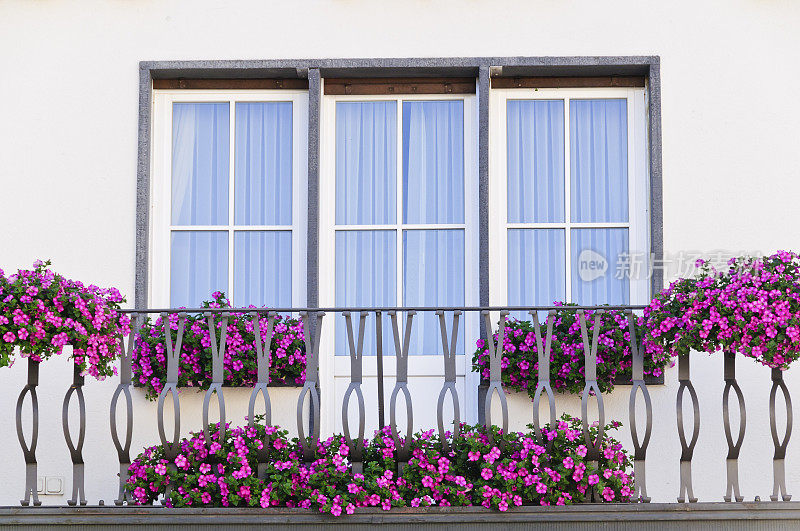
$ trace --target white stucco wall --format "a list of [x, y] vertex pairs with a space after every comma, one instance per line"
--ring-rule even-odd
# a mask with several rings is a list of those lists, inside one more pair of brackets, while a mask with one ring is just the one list
[[[660, 55], [661, 61], [663, 145], [664, 250], [667, 254], [690, 250], [771, 251], [782, 248], [800, 250], [798, 144], [800, 65], [800, 4], [791, 1], [757, 2], [569, 1], [378, 2], [357, 0], [273, 2], [155, 2], [38, 2], [6, 0], [0, 4], [0, 264], [7, 272], [50, 257], [58, 270], [70, 277], [120, 288], [132, 301], [134, 282], [134, 244], [139, 60], [364, 57], [607, 55]], [[692, 372], [700, 395], [703, 429], [696, 454], [695, 490], [702, 499], [721, 500], [724, 489], [724, 442], [721, 417], [722, 363], [718, 357], [697, 362]], [[748, 401], [748, 426], [740, 473], [745, 497], [767, 496], [771, 489], [771, 445], [767, 412], [769, 370], [740, 360], [740, 380]], [[658, 501], [671, 501], [677, 496], [679, 450], [675, 428], [676, 370], [670, 370], [665, 387], [652, 390], [656, 415], [648, 468], [649, 493]], [[87, 493], [91, 503], [115, 496], [116, 456], [108, 434], [107, 403], [115, 382], [86, 384], [90, 428], [85, 449]], [[65, 476], [69, 493], [70, 464], [60, 425], [61, 400], [71, 378], [71, 368], [63, 358], [42, 365], [39, 475]], [[23, 362], [0, 371], [0, 413], [4, 420], [0, 443], [5, 450], [0, 475], [0, 504], [17, 504], [22, 493], [23, 463], [13, 426], [13, 407], [25, 377]], [[154, 418], [154, 406], [136, 396], [136, 446], [156, 441], [155, 427], [138, 421]], [[786, 463], [790, 493], [800, 488], [800, 444], [795, 433]], [[608, 417], [627, 421], [627, 388], [609, 398]], [[200, 401], [186, 398], [183, 431], [200, 428]], [[246, 394], [226, 396], [232, 421], [244, 415]], [[530, 417], [521, 400], [513, 399], [514, 423], [523, 426]], [[796, 368], [788, 373], [790, 388], [800, 389]], [[294, 403], [275, 411], [291, 420]], [[65, 498], [47, 496], [44, 503], [64, 503]], [[577, 413], [574, 400], [567, 408]]]

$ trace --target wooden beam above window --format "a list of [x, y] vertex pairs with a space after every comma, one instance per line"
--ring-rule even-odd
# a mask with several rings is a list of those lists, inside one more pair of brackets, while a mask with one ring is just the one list
[[491, 88], [596, 88], [621, 87], [632, 88], [645, 86], [645, 76], [604, 76], [600, 77], [491, 77]]
[[308, 89], [308, 80], [303, 78], [267, 79], [220, 79], [208, 78], [206, 79], [153, 79], [153, 89], [185, 89], [240, 90], [279, 89]]
[[476, 78], [325, 78], [324, 83], [324, 95], [383, 95], [406, 94], [474, 94], [476, 90]]

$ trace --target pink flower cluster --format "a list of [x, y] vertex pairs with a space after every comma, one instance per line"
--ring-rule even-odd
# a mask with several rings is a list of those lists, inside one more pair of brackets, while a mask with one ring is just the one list
[[66, 345], [73, 345], [72, 357], [83, 373], [100, 379], [117, 373], [114, 361], [121, 353], [120, 335], [129, 333], [129, 318], [118, 311], [125, 300], [116, 288], [105, 289], [64, 278], [49, 269], [50, 262], [36, 261], [32, 270], [20, 270], [7, 278], [0, 269], [0, 367], [12, 365], [14, 358], [14, 348], [18, 347], [22, 356], [41, 361], [61, 352]]
[[[300, 320], [287, 317], [279, 317], [274, 327], [271, 339], [267, 337], [268, 320], [266, 316], [259, 319], [259, 328], [264, 348], [269, 350], [271, 385], [300, 385], [304, 384], [306, 363], [303, 324]], [[257, 367], [253, 318], [250, 314], [231, 313], [228, 319], [225, 352], [223, 361], [225, 385], [249, 387], [256, 383]], [[132, 367], [135, 383], [144, 387], [149, 399], [155, 399], [163, 388], [166, 377], [166, 351], [163, 319], [159, 317], [153, 323], [148, 319], [137, 334], [132, 356]], [[205, 315], [187, 315], [181, 349], [179, 367], [179, 386], [207, 389], [212, 381], [212, 360], [211, 339]], [[222, 308], [231, 306], [223, 293], [214, 292], [212, 301], [203, 302], [203, 307]], [[168, 318], [173, 344], [177, 339], [179, 316], [171, 313]], [[215, 316], [215, 339], [220, 340], [223, 325], [221, 317]]]
[[740, 353], [772, 368], [785, 369], [800, 356], [800, 256], [795, 252], [781, 251], [762, 258], [731, 258], [727, 271], [718, 271], [702, 260], [697, 262], [697, 275], [676, 281], [654, 298], [645, 312], [645, 346], [649, 355], [658, 358], [687, 354], [691, 350], [711, 353], [717, 351]]
[[[175, 507], [200, 506], [221, 506], [300, 507], [334, 515], [351, 514], [359, 507], [378, 507], [389, 511], [392, 507], [447, 506], [481, 506], [502, 511], [525, 504], [562, 505], [590, 500], [612, 502], [627, 501], [633, 490], [630, 460], [620, 443], [606, 434], [601, 443], [601, 455], [596, 465], [587, 461], [580, 421], [565, 415], [556, 425], [546, 427], [548, 446], [540, 445], [532, 433], [503, 433], [495, 427], [490, 431], [481, 426], [462, 425], [461, 437], [451, 441], [446, 451], [432, 431], [416, 433], [411, 444], [412, 455], [408, 463], [398, 468], [396, 448], [388, 428], [376, 432], [372, 440], [364, 441], [363, 472], [354, 473], [350, 459], [350, 449], [342, 435], [336, 435], [318, 443], [314, 460], [304, 463], [298, 439], [289, 440], [286, 431], [257, 424], [253, 427], [228, 427], [222, 439], [218, 430], [212, 434], [212, 443], [208, 446], [200, 432], [182, 440], [178, 456], [168, 461], [161, 445], [148, 448], [132, 463], [126, 487], [138, 504], [150, 504], [164, 495], [169, 481], [173, 487], [166, 504]], [[268, 458], [263, 475], [258, 474], [257, 454], [266, 447]], [[592, 437], [597, 437], [597, 427], [592, 427]], [[617, 427], [616, 423], [605, 428], [611, 430]]]
[[[585, 384], [585, 350], [581, 335], [580, 321], [577, 311], [569, 305], [562, 305], [553, 318], [553, 335], [550, 359], [550, 381], [554, 389], [579, 394], [583, 391]], [[597, 322], [597, 313], [590, 310], [585, 313], [590, 342], [596, 325], [600, 326], [598, 339], [597, 368], [598, 386], [602, 392], [611, 392], [617, 378], [630, 380], [632, 361], [628, 317], [624, 312], [617, 310], [606, 310]], [[538, 378], [538, 353], [533, 323], [511, 319], [506, 324], [502, 345], [501, 374], [504, 388], [518, 391], [526, 391], [533, 396]], [[480, 339], [473, 357], [473, 369], [487, 379], [490, 375], [488, 350], [484, 340]], [[646, 375], [660, 376], [668, 361], [660, 356], [645, 355], [644, 371]], [[635, 326], [638, 341], [645, 335], [641, 319], [637, 319]], [[546, 318], [540, 323], [543, 346], [546, 340]], [[497, 344], [498, 338], [495, 333], [493, 339]]]

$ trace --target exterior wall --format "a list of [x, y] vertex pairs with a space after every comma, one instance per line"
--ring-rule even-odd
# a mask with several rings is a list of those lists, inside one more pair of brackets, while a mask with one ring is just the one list
[[[794, 93], [800, 81], [800, 71], [788, 67], [800, 61], [796, 30], [800, 21], [800, 5], [788, 2], [616, 2], [611, 6], [594, 2], [415, 2], [409, 3], [306, 1], [232, 6], [212, 1], [162, 3], [72, 2], [36, 3], [6, 0], [0, 7], [0, 96], [0, 179], [3, 195], [0, 266], [8, 272], [42, 258], [53, 258], [55, 269], [73, 278], [118, 287], [133, 303], [139, 62], [143, 60], [252, 59], [328, 57], [393, 57], [658, 55], [661, 59], [663, 154], [663, 240], [667, 258], [683, 251], [769, 251], [800, 248], [800, 210], [793, 208], [800, 193], [800, 172], [796, 163], [800, 107]], [[721, 420], [722, 358], [698, 356], [692, 372], [701, 403], [702, 428], [695, 459], [695, 493], [703, 500], [722, 500], [725, 446]], [[766, 497], [771, 490], [771, 445], [767, 405], [770, 371], [748, 361], [739, 361], [740, 382], [748, 402], [748, 430], [742, 452], [740, 476], [745, 497]], [[667, 371], [666, 386], [652, 389], [655, 421], [648, 462], [648, 487], [655, 501], [673, 501], [677, 494], [679, 449], [674, 418], [677, 369]], [[88, 429], [85, 449], [87, 498], [109, 500], [116, 492], [116, 456], [108, 432], [108, 403], [115, 381], [86, 382]], [[60, 425], [61, 400], [71, 381], [71, 367], [64, 358], [42, 364], [40, 395], [39, 475], [64, 477], [69, 494], [71, 469]], [[0, 505], [16, 505], [22, 493], [24, 465], [13, 428], [13, 408], [26, 376], [24, 362], [0, 371], [0, 410], [7, 420], [0, 437], [7, 463], [0, 470]], [[135, 449], [156, 442], [155, 407], [135, 391]], [[201, 427], [201, 397], [182, 395], [183, 433]], [[293, 426], [295, 392], [281, 389], [284, 399], [273, 398], [274, 421]], [[789, 493], [800, 487], [800, 442], [793, 440], [786, 458]], [[627, 388], [621, 387], [607, 401], [606, 418], [627, 421]], [[246, 392], [226, 393], [229, 420], [237, 422], [246, 411]], [[530, 421], [530, 406], [516, 396], [512, 401], [512, 417], [519, 428]], [[559, 409], [578, 413], [577, 400], [560, 398]], [[787, 374], [789, 389], [800, 389], [800, 379], [795, 368]], [[64, 504], [66, 497], [47, 496], [43, 503]]]

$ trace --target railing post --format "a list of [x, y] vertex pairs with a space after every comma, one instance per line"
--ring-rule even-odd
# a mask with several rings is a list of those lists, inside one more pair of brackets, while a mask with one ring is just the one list
[[[697, 498], [693, 495], [692, 478], [692, 464], [693, 452], [699, 436], [700, 424], [700, 415], [698, 398], [690, 376], [690, 354], [678, 355], [679, 388], [677, 394], [676, 412], [678, 433], [682, 450], [680, 461], [680, 489], [677, 501], [683, 503], [688, 500], [691, 504], [697, 502]], [[693, 430], [691, 440], [687, 444], [683, 419], [683, 395], [685, 390], [689, 390], [693, 408]]]
[[[35, 507], [41, 505], [37, 490], [37, 467], [36, 450], [38, 439], [39, 417], [38, 399], [36, 389], [39, 378], [39, 362], [29, 357], [28, 360], [27, 383], [23, 388], [18, 398], [16, 406], [16, 429], [19, 442], [22, 449], [26, 465], [26, 474], [24, 499], [20, 501], [21, 505], [28, 506], [32, 496]], [[31, 396], [32, 414], [32, 433], [30, 445], [26, 443], [23, 432], [22, 419], [22, 410], [24, 399], [29, 392]]]
[[[744, 500], [740, 493], [738, 470], [738, 458], [744, 437], [746, 425], [746, 414], [744, 396], [736, 380], [735, 367], [735, 352], [724, 352], [724, 371], [725, 387], [723, 393], [723, 422], [727, 444], [729, 449], [726, 461], [726, 467], [727, 475], [725, 501], [729, 503], [733, 499], [738, 502]], [[738, 400], [740, 420], [739, 425], [739, 432], [735, 443], [732, 437], [729, 410], [729, 396], [731, 388], [735, 391]]]
[[[112, 397], [110, 408], [110, 423], [111, 437], [118, 454], [119, 468], [119, 489], [118, 496], [114, 503], [118, 506], [131, 499], [131, 495], [125, 488], [129, 474], [130, 461], [130, 452], [133, 430], [133, 409], [131, 393], [132, 375], [131, 365], [132, 361], [132, 352], [135, 347], [136, 335], [141, 329], [145, 315], [133, 313], [131, 317], [132, 326], [129, 335], [128, 341], [126, 346], [124, 336], [120, 334], [120, 347], [121, 355], [120, 362], [119, 383]], [[126, 421], [125, 444], [121, 443], [118, 434], [116, 412], [118, 400], [121, 394], [125, 394], [126, 414]]]
[[220, 419], [218, 432], [220, 442], [225, 438], [226, 426], [225, 404], [222, 386], [224, 379], [224, 369], [223, 364], [227, 337], [228, 313], [222, 313], [221, 318], [222, 328], [218, 345], [217, 341], [215, 321], [213, 312], [205, 312], [208, 324], [212, 355], [212, 382], [204, 395], [203, 410], [203, 430], [206, 444], [210, 446], [212, 437], [210, 432], [209, 419], [210, 400], [214, 392], [216, 392]]
[[[770, 412], [770, 428], [775, 450], [773, 460], [773, 492], [769, 499], [778, 502], [780, 493], [782, 501], [790, 501], [792, 496], [787, 493], [785, 475], [785, 459], [786, 451], [792, 430], [793, 416], [791, 398], [783, 377], [783, 370], [774, 367], [771, 374], [772, 382], [769, 404]], [[776, 392], [780, 388], [784, 398], [787, 415], [785, 432], [782, 441], [778, 439], [776, 412]]]
[[[354, 340], [351, 312], [346, 311], [342, 313], [345, 319], [350, 357], [350, 383], [343, 397], [342, 412], [342, 422], [345, 440], [349, 448], [353, 473], [363, 473], [363, 446], [365, 427], [365, 404], [361, 388], [362, 380], [363, 342], [368, 312], [360, 311], [359, 327], [357, 345]], [[349, 400], [354, 391], [358, 399], [359, 417], [358, 437], [354, 440], [349, 427]]]
[[[260, 316], [258, 312], [252, 312], [257, 368], [257, 381], [251, 393], [248, 409], [248, 423], [251, 428], [255, 428], [255, 406], [257, 397], [260, 392], [264, 401], [265, 411], [265, 427], [271, 426], [271, 403], [268, 389], [270, 357], [272, 337], [277, 314], [267, 311], [267, 329], [266, 338], [267, 344], [265, 349], [262, 340], [260, 330]], [[271, 438], [267, 432], [262, 443], [262, 448], [257, 450], [257, 472], [259, 480], [264, 482]]]
[[453, 327], [451, 339], [449, 345], [445, 316], [443, 310], [436, 310], [439, 320], [443, 352], [444, 370], [444, 382], [437, 401], [437, 420], [441, 444], [445, 452], [449, 450], [444, 424], [444, 402], [446, 394], [449, 390], [453, 405], [454, 417], [454, 427], [452, 435], [454, 440], [460, 436], [460, 414], [458, 394], [456, 388], [456, 368], [455, 361], [460, 316], [462, 312], [458, 310], [453, 311]]
[[[388, 311], [392, 323], [397, 365], [395, 385], [390, 400], [390, 431], [397, 450], [398, 468], [398, 474], [409, 460], [413, 429], [413, 408], [410, 394], [407, 387], [408, 379], [408, 356], [413, 318], [416, 313], [413, 309], [408, 311], [404, 339], [401, 344], [396, 310]], [[403, 393], [406, 406], [406, 419], [407, 423], [406, 436], [402, 446], [398, 434], [396, 412], [397, 398], [400, 392]]]
[[[74, 363], [73, 372], [73, 383], [68, 390], [64, 398], [62, 409], [62, 428], [73, 465], [72, 497], [68, 501], [68, 505], [73, 506], [78, 504], [86, 506], [84, 478], [84, 463], [82, 455], [82, 450], [85, 439], [86, 425], [86, 411], [83, 390], [84, 378], [81, 374], [79, 366]], [[77, 394], [79, 409], [79, 432], [77, 444], [73, 442], [69, 427], [69, 412], [70, 400], [73, 393]]]
[[[635, 323], [635, 317], [632, 311], [628, 310], [630, 349], [632, 357], [632, 386], [629, 404], [629, 421], [632, 440], [634, 447], [634, 488], [632, 498], [647, 503], [651, 499], [647, 496], [645, 459], [652, 429], [652, 407], [651, 398], [644, 379], [643, 368], [643, 352], [637, 337]], [[645, 402], [646, 412], [646, 421], [645, 434], [640, 442], [636, 421], [636, 403], [639, 389], [641, 391]]]
[[556, 405], [550, 382], [550, 367], [551, 349], [553, 334], [553, 325], [555, 313], [552, 309], [548, 314], [546, 324], [546, 338], [543, 345], [540, 325], [537, 311], [529, 311], [533, 323], [536, 342], [538, 367], [537, 372], [537, 383], [533, 403], [533, 420], [534, 430], [539, 440], [540, 445], [551, 448], [553, 442], [548, 440], [541, 426], [539, 408], [541, 395], [544, 390], [547, 396], [550, 416], [550, 427], [554, 429], [556, 422]]
[[[585, 384], [581, 399], [581, 412], [584, 438], [587, 448], [586, 458], [597, 466], [604, 435], [605, 419], [603, 399], [597, 381], [597, 352], [599, 335], [603, 310], [597, 310], [594, 315], [593, 332], [591, 346], [589, 342], [585, 311], [578, 310], [582, 340], [584, 348], [584, 354], [585, 366], [584, 370]], [[593, 391], [598, 407], [598, 429], [597, 438], [592, 442], [588, 417], [588, 400]], [[595, 501], [596, 495], [593, 485], [590, 492], [590, 501]]]
[[[164, 312], [161, 315], [166, 345], [167, 373], [167, 381], [158, 398], [157, 415], [157, 423], [159, 435], [170, 470], [175, 471], [176, 467], [174, 461], [180, 451], [180, 403], [177, 386], [178, 380], [178, 370], [186, 317], [184, 312], [178, 313], [178, 327], [176, 340], [173, 345], [171, 334], [171, 325], [168, 313]], [[168, 393], [172, 394], [174, 425], [174, 433], [172, 442], [167, 440], [164, 424], [164, 408], [166, 397]], [[173, 485], [169, 482], [166, 489], [164, 503], [170, 497]]]
[[502, 385], [501, 361], [503, 352], [506, 321], [506, 316], [510, 313], [506, 310], [500, 311], [500, 319], [497, 334], [497, 344], [495, 345], [490, 313], [488, 310], [482, 310], [484, 321], [488, 336], [487, 343], [487, 349], [490, 360], [490, 380], [484, 404], [485, 425], [487, 429], [489, 440], [494, 443], [493, 436], [491, 432], [492, 420], [491, 409], [494, 393], [496, 393], [500, 401], [502, 413], [502, 434], [508, 434], [508, 409], [507, 402]]
[[376, 340], [377, 386], [378, 408], [378, 418], [379, 426], [382, 431], [385, 426], [385, 406], [384, 373], [384, 368], [382, 318], [382, 311], [375, 311], [376, 325]]
[[[303, 456], [306, 461], [311, 461], [316, 453], [320, 435], [320, 397], [318, 388], [319, 348], [324, 312], [314, 311], [310, 316], [309, 312], [300, 312], [304, 327], [304, 340], [306, 348], [306, 380], [298, 398], [297, 415], [298, 434]], [[303, 408], [306, 398], [309, 394], [311, 398], [310, 420], [312, 425], [311, 430], [311, 443], [307, 438], [303, 420]], [[316, 316], [316, 323], [312, 328], [311, 315]]]

